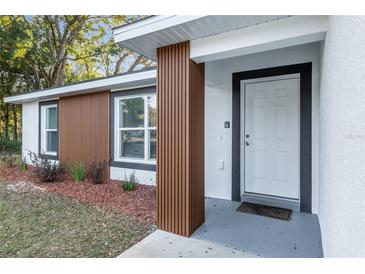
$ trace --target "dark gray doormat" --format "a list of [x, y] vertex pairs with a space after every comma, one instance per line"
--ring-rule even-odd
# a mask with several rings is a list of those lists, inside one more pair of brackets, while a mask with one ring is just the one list
[[263, 205], [256, 204], [245, 202], [243, 202], [237, 209], [237, 211], [258, 215], [264, 216], [277, 219], [291, 221], [292, 211], [293, 210], [281, 208]]

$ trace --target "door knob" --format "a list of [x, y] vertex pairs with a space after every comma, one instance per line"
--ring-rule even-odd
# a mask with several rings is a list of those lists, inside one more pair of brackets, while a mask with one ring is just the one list
[[248, 134], [246, 134], [246, 138], [249, 138], [251, 136]]
[[245, 145], [248, 146], [250, 145], [249, 142], [245, 142]]

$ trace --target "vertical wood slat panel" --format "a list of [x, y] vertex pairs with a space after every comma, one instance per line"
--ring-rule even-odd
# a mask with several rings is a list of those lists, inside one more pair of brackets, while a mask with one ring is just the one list
[[[169, 158], [168, 163], [168, 170], [173, 170], [172, 165], [172, 159], [174, 156], [172, 152], [172, 136], [173, 132], [172, 130], [173, 126], [172, 113], [172, 109], [173, 87], [173, 81], [169, 81], [168, 83], [169, 103], [169, 120], [168, 124], [171, 125], [168, 127], [169, 131], [168, 136], [169, 140], [168, 153]], [[169, 212], [168, 219], [170, 220], [168, 223], [168, 228], [170, 231], [175, 229], [173, 225], [173, 205], [172, 207], [173, 193], [172, 189], [173, 187], [173, 178], [174, 172], [169, 172], [169, 181], [168, 185], [169, 191], [168, 199], [169, 201], [168, 205], [170, 209]], [[173, 57], [174, 52], [172, 47], [169, 47], [168, 53], [169, 51], [168, 63], [169, 67], [168, 71], [169, 75], [169, 79], [173, 79], [173, 71], [172, 73], [173, 65]]]
[[[59, 114], [60, 128], [59, 132], [60, 148], [60, 161], [65, 162], [74, 163], [81, 162], [86, 166], [92, 161], [109, 160], [109, 91], [102, 92], [59, 98]], [[102, 177], [109, 178], [109, 168], [106, 169]]]
[[190, 117], [190, 153], [191, 157], [190, 164], [190, 176], [191, 214], [190, 228], [192, 232], [201, 225], [201, 220], [204, 220], [205, 216], [204, 207], [204, 199], [200, 199], [205, 194], [204, 184], [199, 183], [205, 181], [204, 174], [204, 111], [204, 88], [205, 83], [204, 79], [205, 75], [205, 69], [204, 64], [197, 64], [190, 60], [190, 82], [189, 80], [190, 88], [190, 111], [189, 109]]
[[185, 170], [186, 182], [184, 182], [185, 186], [185, 211], [186, 209], [185, 218], [185, 227], [186, 231], [189, 231], [190, 227], [190, 198], [190, 151], [190, 124], [189, 126], [190, 119], [190, 115], [189, 102], [190, 98], [189, 81], [190, 81], [189, 74], [189, 55], [184, 50], [184, 62], [185, 68], [184, 73], [185, 79], [184, 84], [185, 82], [185, 90], [184, 94], [185, 100], [184, 113], [185, 119], [186, 139], [185, 144], [186, 146], [184, 150], [186, 154], [185, 155]]
[[189, 59], [190, 51], [189, 41], [161, 48], [157, 50], [158, 67], [157, 91], [158, 111], [158, 129], [157, 144], [158, 148], [157, 167], [157, 182], [158, 212], [157, 225], [161, 229], [185, 236], [190, 236], [194, 230], [204, 222], [204, 100], [204, 64], [197, 64]]

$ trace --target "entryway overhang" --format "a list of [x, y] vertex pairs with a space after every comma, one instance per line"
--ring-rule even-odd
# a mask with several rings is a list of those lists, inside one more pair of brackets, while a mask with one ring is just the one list
[[324, 40], [328, 25], [328, 16], [292, 16], [277, 20], [264, 24], [259, 24], [241, 29], [198, 39], [191, 41], [191, 49], [190, 58], [196, 62], [199, 63], [234, 57], [261, 52], [303, 44], [305, 44]]
[[114, 38], [116, 42], [152, 60], [157, 61], [156, 49], [166, 46], [176, 44], [187, 41], [191, 41], [224, 33], [230, 32], [255, 26], [268, 24], [288, 18], [288, 15], [255, 16], [249, 15], [203, 15], [195, 16], [162, 15], [158, 16], [152, 16], [134, 23], [115, 28], [114, 31]]
[[198, 63], [233, 57], [314, 42], [324, 41], [328, 25], [328, 16], [300, 16], [278, 15], [269, 16], [233, 15], [188, 16], [167, 15], [163, 16], [152, 16], [134, 23], [114, 28], [114, 38], [116, 42], [152, 60], [157, 60], [157, 49], [162, 47], [187, 41], [191, 41], [190, 59]]

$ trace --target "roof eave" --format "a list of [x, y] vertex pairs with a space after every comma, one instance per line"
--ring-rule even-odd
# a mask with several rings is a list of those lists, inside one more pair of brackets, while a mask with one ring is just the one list
[[103, 78], [99, 80], [92, 81], [54, 88], [18, 95], [7, 97], [4, 98], [4, 102], [7, 103], [20, 104], [28, 102], [46, 100], [55, 99], [62, 97], [84, 94], [98, 92], [107, 90], [124, 89], [129, 89], [136, 88], [144, 86], [151, 86], [156, 84], [156, 69], [130, 74], [109, 78]]
[[131, 39], [143, 35], [150, 33], [155, 32], [175, 26], [207, 16], [208, 15], [188, 15], [184, 16], [178, 15], [157, 15], [159, 16], [154, 16], [140, 21], [133, 24], [124, 25], [117, 28], [113, 30], [114, 39], [117, 43]]

